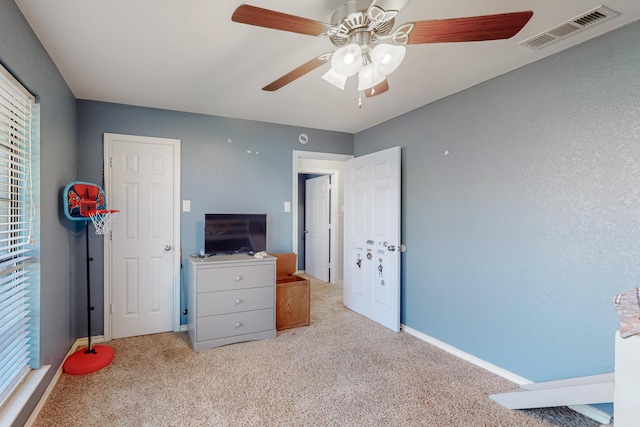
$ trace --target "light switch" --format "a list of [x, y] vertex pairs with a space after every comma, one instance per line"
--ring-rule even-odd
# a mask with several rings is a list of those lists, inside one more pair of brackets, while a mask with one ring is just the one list
[[190, 200], [183, 200], [183, 212], [190, 212]]
[[290, 212], [291, 210], [291, 203], [289, 202], [284, 202], [284, 212]]

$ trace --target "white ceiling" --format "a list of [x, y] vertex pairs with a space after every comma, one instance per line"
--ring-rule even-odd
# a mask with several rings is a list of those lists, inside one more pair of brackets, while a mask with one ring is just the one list
[[[261, 91], [262, 87], [322, 53], [336, 50], [328, 39], [240, 24], [231, 21], [231, 15], [241, 1], [186, 0], [14, 0], [17, 4], [77, 98], [246, 119], [355, 133], [434, 101], [632, 22], [640, 18], [640, 0], [606, 0], [605, 6], [621, 14], [617, 17], [566, 38], [540, 50], [533, 50], [517, 44], [604, 4], [594, 0], [497, 0], [480, 2], [476, 0], [439, 1], [412, 0], [396, 16], [396, 25], [418, 20], [451, 18], [531, 10], [534, 16], [519, 34], [508, 40], [438, 44], [408, 45], [404, 63], [388, 78], [390, 90], [373, 98], [363, 98], [359, 109], [356, 77], [349, 78], [345, 92], [320, 79], [330, 65], [324, 65], [275, 92]], [[343, 0], [254, 0], [249, 4], [328, 23]]]

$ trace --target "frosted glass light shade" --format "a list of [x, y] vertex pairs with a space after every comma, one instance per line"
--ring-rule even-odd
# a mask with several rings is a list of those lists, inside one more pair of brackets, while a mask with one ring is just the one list
[[375, 46], [371, 53], [371, 60], [376, 66], [379, 72], [385, 76], [391, 74], [400, 64], [403, 60], [407, 49], [403, 46], [399, 46], [387, 44], [380, 44]]
[[359, 45], [355, 43], [351, 43], [338, 49], [333, 55], [331, 62], [333, 70], [337, 73], [347, 77], [356, 74], [362, 66], [362, 51]]
[[361, 68], [359, 72], [359, 76], [358, 91], [362, 91], [374, 86], [380, 83], [385, 80], [385, 75], [377, 71], [375, 65], [371, 63]]
[[337, 73], [332, 67], [329, 71], [322, 76], [323, 79], [328, 82], [340, 89], [344, 90], [345, 85], [348, 77]]

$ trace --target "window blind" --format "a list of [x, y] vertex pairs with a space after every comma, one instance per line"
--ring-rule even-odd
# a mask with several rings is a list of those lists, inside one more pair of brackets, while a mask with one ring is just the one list
[[37, 321], [39, 313], [39, 296], [31, 272], [32, 227], [35, 209], [32, 193], [31, 147], [32, 139], [34, 97], [19, 84], [4, 68], [0, 67], [0, 406], [4, 403], [14, 389], [31, 369], [39, 366], [39, 326]]

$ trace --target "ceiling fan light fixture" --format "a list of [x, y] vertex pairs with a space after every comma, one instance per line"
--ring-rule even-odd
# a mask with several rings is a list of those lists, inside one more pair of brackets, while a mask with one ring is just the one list
[[359, 76], [358, 91], [363, 91], [367, 89], [375, 86], [385, 80], [386, 76], [377, 71], [375, 66], [372, 62], [362, 67], [359, 72]]
[[385, 76], [391, 74], [401, 63], [405, 57], [406, 49], [404, 46], [399, 46], [387, 44], [378, 44], [371, 52], [371, 59], [377, 68], [380, 74], [385, 75]]
[[344, 90], [346, 82], [348, 77], [344, 75], [338, 73], [332, 68], [327, 72], [321, 78], [328, 82], [340, 89]]
[[331, 61], [332, 68], [337, 73], [347, 77], [356, 74], [360, 69], [362, 65], [362, 49], [357, 43], [351, 43], [338, 49], [333, 55]]

